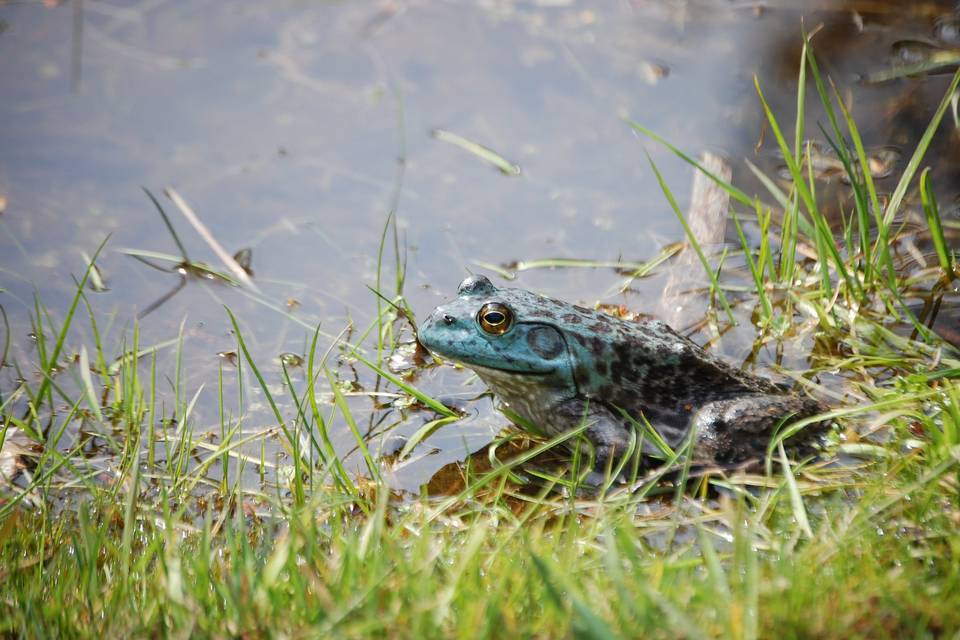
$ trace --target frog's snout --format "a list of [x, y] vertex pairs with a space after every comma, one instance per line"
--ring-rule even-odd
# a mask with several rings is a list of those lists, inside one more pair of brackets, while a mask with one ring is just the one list
[[417, 336], [419, 341], [425, 346], [429, 339], [428, 337], [432, 330], [432, 315], [424, 319], [417, 328]]
[[456, 352], [460, 349], [456, 345], [468, 344], [471, 340], [471, 329], [463, 319], [446, 306], [442, 306], [435, 309], [427, 316], [418, 329], [418, 337], [420, 344], [432, 352], [444, 355], [452, 355], [451, 352]]
[[448, 313], [444, 313], [438, 310], [434, 310], [420, 325], [418, 329], [418, 338], [421, 345], [432, 351], [435, 349], [438, 338], [439, 338], [438, 331], [442, 331], [444, 327], [451, 325], [455, 322], [455, 318]]

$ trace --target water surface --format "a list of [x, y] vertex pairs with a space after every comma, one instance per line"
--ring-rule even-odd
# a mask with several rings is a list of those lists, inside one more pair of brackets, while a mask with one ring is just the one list
[[[685, 208], [691, 179], [690, 170], [664, 149], [632, 132], [625, 119], [638, 121], [693, 155], [708, 150], [730, 158], [735, 180], [748, 192], [760, 191], [743, 160], [749, 159], [773, 176], [780, 163], [754, 91], [754, 75], [780, 118], [793, 122], [801, 29], [823, 26], [814, 39], [824, 70], [837, 82], [870, 148], [911, 149], [948, 84], [949, 73], [868, 85], [861, 78], [890, 66], [894, 43], [907, 39], [950, 45], [942, 26], [954, 3], [818, 2], [580, 2], [565, 0], [426, 2], [198, 2], [75, 0], [71, 2], [0, 2], [0, 198], [0, 301], [9, 319], [12, 348], [0, 385], [8, 394], [21, 375], [35, 380], [35, 299], [60, 323], [88, 256], [109, 236], [98, 263], [109, 290], [87, 293], [110, 359], [129, 345], [136, 316], [178, 284], [179, 276], [136, 262], [124, 248], [176, 254], [179, 250], [141, 187], [148, 187], [162, 202], [192, 259], [222, 268], [216, 256], [161, 192], [170, 185], [183, 195], [228, 253], [251, 248], [257, 300], [238, 287], [195, 279], [139, 322], [140, 345], [154, 345], [184, 334], [178, 398], [173, 348], [159, 351], [160, 404], [173, 415], [202, 387], [190, 418], [198, 433], [219, 429], [217, 371], [222, 365], [230, 417], [252, 431], [275, 423], [256, 386], [244, 377], [245, 404], [239, 405], [237, 370], [218, 353], [238, 350], [224, 304], [235, 312], [248, 345], [289, 418], [295, 413], [281, 381], [280, 353], [305, 354], [314, 326], [322, 327], [321, 352], [350, 324], [356, 339], [375, 318], [378, 252], [388, 215], [395, 212], [406, 299], [420, 317], [453, 293], [462, 277], [483, 267], [545, 257], [609, 260], [648, 260], [684, 234], [658, 186], [645, 154], [650, 154]], [[623, 277], [611, 269], [532, 270], [519, 274], [517, 285], [576, 302], [622, 304], [637, 312], [654, 311], [666, 268], [616, 294]], [[397, 487], [416, 488], [442, 466], [486, 444], [507, 422], [484, 400], [463, 405], [474, 417], [439, 431], [420, 447], [413, 462], [385, 469]], [[390, 397], [369, 398], [376, 376], [335, 348], [330, 360], [360, 424], [390, 450], [434, 415], [430, 411], [390, 408]], [[414, 382], [430, 394], [470, 399], [484, 390], [468, 374], [443, 367], [421, 372]], [[956, 147], [945, 130], [935, 143], [937, 187], [948, 205], [959, 190]], [[506, 176], [481, 159], [430, 134], [438, 128], [484, 145], [522, 168], [519, 176]], [[744, 358], [752, 329], [746, 322], [721, 347], [734, 361]], [[83, 309], [62, 361], [92, 342]], [[392, 237], [389, 233], [382, 274], [384, 295], [396, 294]], [[353, 438], [339, 417], [330, 426], [340, 452], [352, 450]], [[803, 366], [808, 346], [800, 345], [784, 365]], [[813, 133], [824, 115], [812, 103], [807, 116]], [[842, 204], [844, 187], [835, 183], [822, 194]], [[283, 449], [270, 439], [268, 458], [284, 464]], [[328, 383], [321, 377], [321, 399], [329, 400]]]

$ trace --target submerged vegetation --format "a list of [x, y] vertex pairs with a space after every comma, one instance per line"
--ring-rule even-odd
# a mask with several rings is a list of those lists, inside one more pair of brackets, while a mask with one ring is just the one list
[[[0, 396], [3, 449], [17, 478], [0, 492], [0, 634], [32, 636], [250, 636], [537, 637], [940, 637], [960, 627], [960, 353], [930, 328], [943, 296], [957, 290], [956, 228], [941, 218], [923, 158], [960, 84], [959, 71], [891, 195], [878, 193], [858, 129], [837, 91], [821, 76], [813, 52], [805, 47], [792, 142], [765, 102], [766, 120], [790, 170], [787, 184], [756, 172], [768, 193], [753, 198], [726, 182], [741, 246], [716, 258], [696, 249], [710, 276], [717, 326], [747, 308], [760, 346], [810, 345], [812, 370], [795, 374], [797, 383], [828, 403], [837, 429], [822, 458], [789, 462], [779, 446], [771, 449], [764, 473], [656, 474], [596, 496], [570, 487], [568, 479], [524, 467], [556, 441], [510, 448], [509, 435], [463, 465], [460, 482], [415, 496], [397, 494], [384, 479], [384, 466], [356, 424], [330, 354], [368, 366], [418, 414], [431, 416], [396, 456], [403, 459], [430, 432], [456, 421], [455, 412], [415, 388], [416, 380], [391, 372], [385, 363], [408, 330], [411, 314], [402, 297], [402, 262], [397, 258], [397, 291], [365, 333], [334, 345], [325, 351], [314, 331], [303, 362], [284, 361], [281, 381], [268, 379], [246, 347], [238, 318], [226, 309], [236, 340], [238, 408], [227, 405], [223, 368], [215, 385], [221, 399], [218, 431], [199, 433], [190, 413], [200, 389], [186, 389], [180, 367], [160, 372], [155, 348], [143, 348], [135, 326], [117, 359], [102, 341], [84, 289], [96, 272], [94, 254], [63, 319], [35, 304], [36, 362], [18, 363], [19, 385]], [[830, 118], [821, 131], [842, 165], [853, 196], [838, 226], [821, 211], [804, 116], [808, 73]], [[327, 428], [336, 421], [350, 429], [366, 473], [357, 475], [336, 453]], [[274, 416], [274, 423], [257, 430], [244, 423], [244, 388], [253, 388]], [[284, 465], [250, 453], [247, 444], [275, 440], [289, 453]], [[291, 414], [274, 400], [275, 383], [282, 382], [295, 405]], [[85, 311], [92, 339], [81, 343], [70, 330]], [[910, 200], [919, 202], [924, 227], [904, 223]], [[176, 395], [173, 408], [158, 402], [158, 388], [169, 381]], [[749, 286], [731, 285], [738, 251]], [[271, 478], [254, 491], [241, 481], [250, 471]], [[674, 198], [661, 178], [668, 203], [682, 216]], [[303, 366], [302, 379], [292, 376], [287, 366]], [[637, 131], [667, 144], [638, 124]], [[915, 247], [932, 258], [918, 262]]]

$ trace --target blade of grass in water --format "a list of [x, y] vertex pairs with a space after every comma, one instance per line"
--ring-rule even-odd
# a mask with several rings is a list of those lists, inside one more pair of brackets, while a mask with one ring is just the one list
[[781, 439], [778, 445], [778, 450], [784, 479], [786, 483], [793, 512], [794, 518], [802, 531], [808, 539], [812, 539], [814, 535], [808, 519], [807, 512], [795, 478], [792, 467], [788, 459]]
[[496, 152], [484, 146], [455, 134], [451, 132], [440, 129], [436, 129], [431, 133], [435, 139], [450, 143], [467, 151], [496, 167], [503, 174], [509, 176], [518, 176], [521, 172], [520, 166], [509, 161]]
[[927, 60], [915, 64], [894, 66], [890, 68], [870, 73], [866, 77], [867, 83], [879, 83], [901, 78], [918, 75], [960, 63], [960, 51], [940, 51]]
[[107, 291], [107, 286], [103, 279], [99, 269], [94, 263], [92, 259], [85, 251], [81, 251], [80, 253], [85, 262], [90, 268], [90, 282], [92, 290], [96, 292], [103, 292]]
[[[746, 164], [751, 171], [785, 212], [789, 212], [795, 210], [798, 206], [795, 195], [789, 196], [768, 176], [764, 173], [753, 163], [749, 160], [745, 160]], [[814, 226], [804, 216], [793, 216], [794, 220], [801, 231], [810, 236], [814, 235]], [[749, 207], [754, 208], [754, 204], [752, 202]]]
[[365, 439], [354, 419], [344, 396], [332, 374], [329, 369], [324, 369], [334, 397], [334, 401], [335, 405], [339, 410], [354, 437], [355, 443], [363, 458], [368, 472], [373, 480], [378, 483], [382, 483], [382, 477], [378, 463], [373, 458], [366, 443]]
[[[124, 247], [121, 247], [114, 250], [127, 255], [165, 261], [175, 264], [181, 264], [186, 262], [183, 258], [172, 254], [161, 252]], [[196, 265], [201, 263], [197, 263], [189, 262]], [[221, 275], [228, 277], [226, 273]]]
[[884, 211], [883, 220], [884, 225], [890, 225], [896, 213], [900, 211], [903, 200], [923, 157], [929, 147], [955, 92], [960, 84], [960, 68], [954, 75], [947, 90], [936, 111], [916, 147]]
[[172, 187], [166, 187], [165, 192], [197, 232], [229, 270], [237, 280], [256, 293], [260, 293], [259, 289], [252, 280], [250, 276], [222, 246], [179, 193]]
[[88, 353], [85, 345], [82, 345], [80, 350], [79, 359], [79, 372], [89, 406], [94, 413], [98, 420], [102, 422], [103, 418], [100, 407], [100, 404], [95, 391], [90, 371], [90, 365]]
[[126, 363], [131, 360], [136, 360], [150, 354], [155, 354], [160, 351], [178, 345], [180, 341], [180, 337], [169, 339], [139, 350], [135, 352], [127, 352], [117, 358], [114, 362], [110, 364], [107, 370], [107, 374], [112, 376], [117, 374]]
[[[239, 345], [245, 360], [256, 378], [280, 428], [283, 432], [289, 447], [295, 448], [294, 437], [275, 402], [263, 377], [256, 365], [245, 343], [236, 318], [229, 308], [225, 307]], [[297, 494], [302, 501], [302, 476], [300, 472], [301, 458], [294, 454], [293, 459], [295, 475], [294, 480]]]
[[[305, 394], [310, 406], [315, 425], [319, 432], [321, 441], [324, 448], [319, 450], [326, 466], [330, 470], [335, 483], [339, 485], [341, 489], [346, 492], [360, 504], [362, 508], [366, 509], [365, 503], [358, 500], [360, 494], [335, 451], [328, 432], [327, 423], [319, 409], [317, 401], [316, 380], [322, 372], [317, 370], [318, 363], [315, 358], [320, 333], [318, 324], [313, 336], [308, 354], [306, 371], [308, 378], [308, 382]], [[327, 353], [320, 358], [319, 367], [326, 371], [325, 361]]]
[[451, 418], [459, 415], [441, 403], [435, 400], [404, 381], [378, 366], [366, 359], [357, 352], [352, 352], [352, 355], [380, 376], [393, 384], [418, 400], [422, 403], [438, 413]]
[[4, 340], [3, 349], [0, 353], [0, 367], [5, 366], [9, 355], [12, 337], [11, 334], [9, 320], [5, 309], [1, 303], [0, 306], [0, 315], [2, 317], [4, 328]]
[[494, 272], [508, 280], [515, 280], [518, 273], [530, 270], [543, 269], [585, 268], [608, 269], [615, 269], [623, 271], [631, 271], [634, 278], [642, 277], [677, 253], [682, 246], [678, 243], [664, 248], [657, 256], [648, 261], [642, 262], [607, 261], [599, 260], [564, 258], [551, 258], [517, 261], [506, 266], [501, 266], [476, 260], [472, 263], [481, 268]]
[[[743, 253], [746, 258], [751, 275], [753, 278], [755, 290], [759, 299], [763, 312], [764, 324], [769, 323], [773, 316], [773, 309], [767, 294], [762, 271], [762, 261], [754, 259], [753, 252], [749, 245], [738, 216], [734, 213], [731, 213], [741, 246]], [[760, 215], [759, 206], [757, 202], [757, 214], [759, 219]]]
[[[856, 170], [852, 165], [852, 160], [846, 160], [845, 169], [856, 195], [862, 191], [869, 195], [877, 232], [876, 244], [870, 245], [869, 217], [866, 211], [866, 204], [862, 195], [856, 199], [861, 251], [864, 257], [864, 283], [868, 286], [872, 286], [872, 274], [878, 263], [883, 265], [889, 278], [893, 278], [895, 270], [889, 244], [889, 223], [884, 221], [879, 197], [859, 130], [840, 94], [838, 89], [831, 79], [834, 96], [853, 142], [858, 164]], [[834, 149], [845, 148], [839, 140]]]
[[955, 261], [944, 234], [937, 203], [929, 179], [930, 168], [928, 167], [921, 173], [920, 182], [920, 191], [923, 209], [941, 267], [950, 279], [954, 277]]
[[455, 423], [459, 420], [459, 416], [455, 417], [445, 417], [432, 420], [427, 422], [414, 432], [407, 440], [397, 456], [397, 459], [402, 460], [411, 453], [414, 448], [427, 437], [437, 430], [449, 424]]
[[[392, 232], [394, 257], [395, 295], [402, 298], [405, 278], [405, 264], [401, 255], [397, 222], [397, 215], [406, 172], [407, 158], [405, 115], [401, 93], [396, 87], [391, 85], [396, 108], [399, 149], [396, 171], [387, 217], [382, 231], [377, 253], [375, 292], [379, 296], [382, 289], [382, 276], [383, 258], [388, 230]], [[382, 300], [378, 296], [377, 303], [378, 337], [377, 346], [377, 363], [381, 365], [383, 357], [383, 344], [386, 331], [392, 328], [392, 323], [385, 327], [383, 323]]]
[[376, 361], [379, 366], [383, 361], [383, 353], [384, 315], [382, 304], [382, 294], [379, 293], [381, 289], [382, 265], [382, 260], [388, 231], [394, 218], [394, 210], [390, 210], [381, 232], [377, 254], [376, 270], [375, 293], [377, 308], [377, 346]]
[[742, 191], [730, 183], [723, 180], [705, 168], [699, 162], [683, 152], [660, 136], [651, 130], [631, 120], [627, 120], [627, 124], [636, 131], [652, 139], [668, 149], [678, 157], [692, 166], [711, 179], [735, 200], [747, 206], [752, 206], [752, 198], [748, 196]]
[[[56, 366], [57, 360], [66, 340], [67, 335], [72, 324], [73, 317], [82, 295], [83, 290], [95, 262], [109, 239], [109, 234], [97, 248], [87, 266], [82, 277], [77, 285], [75, 293], [68, 309], [62, 326], [53, 349], [49, 356], [45, 359], [49, 367]], [[37, 392], [34, 396], [36, 401], [41, 402], [49, 391], [51, 378], [45, 375]], [[41, 331], [37, 336], [43, 335]], [[39, 409], [35, 405], [34, 410]]]
[[[824, 130], [824, 136], [840, 158], [854, 194], [854, 203], [856, 215], [858, 243], [854, 244], [852, 238], [846, 238], [846, 245], [850, 247], [859, 246], [861, 254], [861, 262], [864, 273], [863, 282], [870, 283], [874, 282], [875, 258], [876, 252], [871, 233], [871, 212], [877, 231], [876, 246], [881, 249], [888, 246], [888, 228], [882, 224], [882, 210], [873, 180], [872, 171], [857, 171], [844, 142], [834, 140]], [[848, 128], [857, 146], [859, 167], [868, 167], [859, 134], [852, 118], [847, 118]], [[889, 255], [885, 250], [879, 261], [891, 271], [893, 265]], [[853, 226], [845, 224], [845, 229]], [[838, 96], [838, 102], [844, 107]]]
[[[786, 163], [793, 182], [793, 186], [803, 202], [808, 214], [817, 210], [816, 203], [806, 184], [799, 162], [799, 150], [791, 151], [782, 133], [778, 122], [765, 98], [757, 76], [754, 76], [754, 86], [766, 116], [766, 120], [774, 135], [781, 153]], [[795, 214], [800, 215], [799, 208]]]
[[538, 269], [575, 268], [609, 268], [629, 270], [636, 270], [646, 268], [649, 263], [644, 263], [580, 259], [549, 258], [545, 259], [518, 261], [505, 268], [479, 261], [473, 261], [476, 266], [494, 271], [506, 276], [529, 270]]
[[150, 190], [145, 187], [141, 187], [144, 192], [148, 197], [158, 212], [162, 219], [177, 247], [180, 252], [180, 258], [175, 261], [190, 263], [191, 261], [186, 250], [173, 225], [163, 208]]

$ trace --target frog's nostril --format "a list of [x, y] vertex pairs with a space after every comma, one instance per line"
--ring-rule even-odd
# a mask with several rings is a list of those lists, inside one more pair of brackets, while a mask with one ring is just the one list
[[445, 324], [450, 325], [454, 324], [456, 322], [456, 318], [453, 316], [448, 314], [444, 314], [443, 316], [443, 320]]

